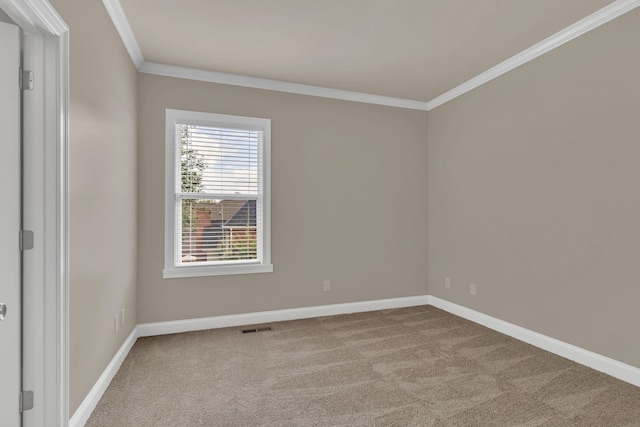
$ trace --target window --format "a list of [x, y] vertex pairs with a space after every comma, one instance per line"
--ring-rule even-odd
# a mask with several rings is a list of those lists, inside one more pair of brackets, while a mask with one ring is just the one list
[[270, 120], [245, 117], [166, 109], [166, 164], [165, 261], [164, 278], [269, 272], [274, 271], [270, 261]]

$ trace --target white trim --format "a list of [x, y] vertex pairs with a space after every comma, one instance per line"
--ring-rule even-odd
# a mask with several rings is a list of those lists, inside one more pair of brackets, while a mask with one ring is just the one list
[[138, 338], [138, 329], [136, 326], [114, 356], [111, 361], [69, 421], [69, 427], [80, 427], [84, 426], [105, 392]]
[[102, 0], [132, 60], [139, 72], [149, 74], [222, 84], [283, 92], [342, 100], [411, 109], [427, 110], [427, 102], [376, 95], [288, 82], [197, 69], [150, 62], [146, 62], [119, 0]]
[[8, 7], [11, 11], [5, 10], [16, 22], [17, 24], [25, 29], [32, 28], [38, 28], [54, 36], [61, 36], [69, 30], [66, 24], [47, 0], [2, 0], [2, 7]]
[[102, 0], [104, 5], [116, 28], [135, 66], [139, 70], [145, 61], [141, 50], [119, 0]]
[[202, 330], [283, 321], [362, 312], [425, 305], [428, 300], [427, 296], [415, 296], [413, 297], [406, 297], [358, 302], [288, 309], [260, 312], [212, 317], [142, 324], [138, 324], [138, 333], [140, 337], [144, 337]]
[[419, 110], [427, 110], [428, 104], [425, 102], [370, 94], [288, 82], [203, 70], [149, 62], [145, 62], [137, 69], [142, 73], [200, 81], [275, 91], [349, 101]]
[[288, 82], [197, 69], [150, 62], [146, 62], [119, 0], [102, 0], [132, 60], [139, 72], [149, 74], [222, 84], [313, 96], [403, 108], [422, 110], [427, 110], [427, 102], [376, 95]]
[[23, 254], [25, 312], [23, 338], [25, 353], [23, 360], [23, 388], [33, 390], [38, 399], [33, 409], [24, 413], [23, 424], [27, 427], [46, 425], [61, 427], [68, 426], [68, 255], [67, 243], [68, 229], [67, 204], [68, 82], [68, 28], [47, 0], [0, 0], [0, 6], [24, 31], [24, 66], [35, 73], [34, 89], [24, 93], [24, 137], [26, 166], [24, 173], [24, 228], [34, 230], [35, 248]]
[[273, 264], [249, 264], [251, 265], [205, 266], [179, 266], [171, 268], [167, 268], [163, 269], [163, 279], [181, 278], [188, 277], [199, 277], [225, 275], [247, 274], [264, 273], [273, 273]]
[[[163, 272], [163, 279], [173, 278], [273, 272], [271, 261], [271, 248], [270, 179], [271, 123], [270, 119], [171, 109], [165, 109], [165, 264]], [[257, 259], [250, 262], [232, 262], [212, 264], [176, 265], [177, 247], [181, 244], [180, 233], [177, 229], [179, 196], [183, 194], [175, 191], [179, 186], [179, 170], [177, 166], [176, 128], [177, 124], [188, 125], [235, 128], [262, 132], [262, 136], [258, 158], [262, 167], [259, 179], [261, 190], [258, 195], [248, 195], [244, 197], [254, 197], [262, 203], [257, 203], [257, 217], [262, 219], [258, 227], [262, 234], [258, 238]]]
[[640, 368], [635, 367], [550, 337], [513, 324], [476, 311], [433, 296], [428, 296], [428, 304], [453, 314], [540, 348], [614, 377], [634, 385], [640, 387]]
[[213, 329], [309, 318], [424, 305], [430, 305], [553, 353], [640, 387], [640, 369], [529, 330], [470, 309], [430, 295], [417, 296], [299, 308], [173, 321], [138, 324], [130, 334], [71, 419], [69, 427], [83, 427], [138, 338], [145, 337]]
[[138, 338], [176, 333], [254, 324], [316, 317], [321, 316], [354, 313], [359, 312], [424, 305], [428, 302], [428, 296], [418, 296], [350, 303], [281, 310], [196, 319], [140, 324], [135, 327], [113, 358], [69, 421], [69, 427], [83, 427], [86, 423]]
[[471, 79], [427, 102], [362, 93], [253, 77], [147, 62], [144, 58], [126, 17], [118, 0], [102, 0], [106, 7], [131, 57], [139, 72], [149, 74], [200, 81], [306, 95], [319, 97], [426, 111], [431, 110], [468, 92], [536, 58], [604, 24], [640, 6], [640, 0], [617, 0], [592, 14]]
[[435, 98], [427, 103], [427, 110], [431, 110], [468, 92], [518, 67], [578, 37], [640, 6], [640, 0], [617, 0], [594, 13], [547, 38], [471, 79]]
[[[50, 146], [55, 142], [55, 148], [49, 148], [50, 154], [46, 155], [48, 171], [45, 180], [56, 180], [50, 186], [50, 190], [55, 189], [55, 193], [49, 194], [47, 204], [54, 214], [47, 215], [51, 222], [49, 242], [55, 236], [55, 240], [50, 243], [49, 257], [56, 262], [48, 270], [48, 274], [55, 274], [56, 291], [50, 290], [49, 295], [56, 300], [57, 312], [48, 314], [48, 322], [56, 321], [57, 333], [49, 338], [48, 348], [57, 348], [57, 360], [49, 362], [57, 366], [58, 383], [56, 389], [58, 397], [58, 419], [63, 426], [68, 425], [69, 415], [69, 305], [69, 178], [68, 166], [69, 162], [69, 44], [69, 34], [67, 30], [58, 37], [57, 43], [58, 47], [57, 52], [48, 51], [48, 65], [55, 63], [57, 74], [46, 73], [51, 82], [49, 99], [55, 99], [56, 109], [51, 106], [45, 107], [49, 120], [56, 120], [50, 127], [54, 134], [47, 139]], [[46, 305], [52, 309], [54, 305], [52, 301]]]

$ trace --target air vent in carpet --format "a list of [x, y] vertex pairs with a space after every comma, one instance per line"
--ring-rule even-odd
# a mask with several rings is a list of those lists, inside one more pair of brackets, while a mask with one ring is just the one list
[[243, 334], [250, 333], [261, 332], [265, 331], [269, 331], [273, 330], [271, 326], [265, 326], [267, 327], [251, 328], [247, 329], [243, 329], [242, 332]]

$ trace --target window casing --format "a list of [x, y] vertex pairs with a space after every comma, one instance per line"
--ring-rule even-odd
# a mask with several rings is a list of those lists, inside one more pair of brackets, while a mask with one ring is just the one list
[[166, 113], [165, 218], [165, 266], [162, 277], [167, 278], [270, 272], [274, 271], [270, 259], [270, 120], [266, 119], [167, 109]]

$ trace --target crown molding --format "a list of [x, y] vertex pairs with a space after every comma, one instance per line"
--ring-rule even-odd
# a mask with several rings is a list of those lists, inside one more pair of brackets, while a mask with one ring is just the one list
[[38, 30], [44, 29], [45, 33], [58, 37], [68, 32], [69, 28], [59, 15], [47, 0], [0, 0], [0, 5], [14, 20], [19, 25], [24, 29]]
[[140, 48], [119, 0], [102, 0], [131, 58], [138, 71], [145, 61]]
[[27, 0], [28, 8], [38, 15], [38, 24], [44, 28], [50, 33], [58, 37], [69, 31], [69, 28], [56, 11], [47, 0]]
[[176, 66], [156, 63], [146, 62], [123, 10], [118, 0], [102, 0], [138, 71], [143, 73], [215, 83], [283, 92], [342, 100], [426, 111], [436, 108], [568, 42], [640, 6], [640, 0], [617, 0], [579, 21], [469, 80], [433, 99], [427, 102], [362, 93], [246, 76]]
[[578, 37], [640, 6], [640, 0], [617, 0], [592, 14], [510, 58], [428, 102], [427, 110], [431, 110], [468, 92], [518, 67]]
[[254, 88], [335, 99], [411, 109], [426, 110], [428, 106], [426, 102], [342, 90], [274, 80], [189, 68], [149, 62], [145, 62], [137, 69], [142, 73], [188, 79], [221, 84]]

